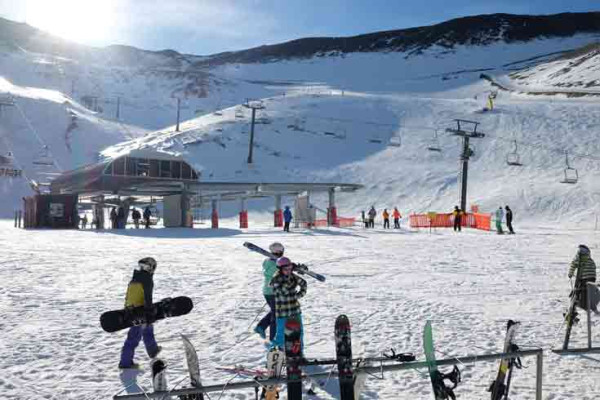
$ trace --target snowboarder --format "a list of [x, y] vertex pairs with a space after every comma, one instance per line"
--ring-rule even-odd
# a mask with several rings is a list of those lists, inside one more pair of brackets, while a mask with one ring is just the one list
[[307, 282], [303, 279], [293, 273], [294, 265], [288, 257], [281, 257], [277, 259], [276, 264], [279, 271], [276, 272], [270, 283], [275, 299], [276, 331], [275, 339], [272, 345], [284, 350], [284, 327], [288, 319], [295, 319], [300, 322], [301, 336], [301, 348], [303, 348], [303, 336], [302, 317], [299, 299], [305, 295], [307, 290]]
[[116, 207], [112, 207], [110, 214], [111, 225], [111, 229], [117, 229], [117, 214]]
[[455, 206], [453, 211], [452, 214], [454, 218], [454, 231], [461, 231], [462, 219], [462, 217], [464, 213], [458, 206]]
[[394, 219], [394, 229], [400, 229], [400, 221], [401, 215], [397, 207], [394, 207], [394, 211], [393, 211], [392, 215]]
[[149, 206], [146, 206], [145, 210], [144, 208], [143, 216], [145, 223], [145, 228], [148, 229], [150, 228], [150, 218], [152, 214], [150, 209]]
[[390, 216], [388, 211], [386, 210], [388, 209], [384, 209], [383, 213], [382, 214], [384, 222], [383, 223], [383, 228], [385, 229], [389, 229], [390, 227], [389, 220], [389, 216]]
[[289, 227], [290, 223], [293, 218], [292, 213], [289, 206], [285, 206], [285, 209], [283, 213], [284, 221], [284, 229], [282, 229], [286, 232], [289, 232]]
[[135, 208], [133, 208], [132, 213], [132, 217], [136, 229], [139, 229], [139, 224], [141, 217], [141, 213]]
[[[269, 311], [259, 322], [254, 330], [262, 339], [266, 339], [266, 329], [269, 328], [269, 338], [271, 343], [275, 337], [276, 327], [275, 313], [276, 315], [275, 304], [275, 298], [273, 293], [273, 289], [270, 285], [271, 281], [277, 270], [276, 259], [266, 258], [263, 263], [262, 266], [264, 278], [263, 290], [263, 294], [269, 307]], [[282, 257], [284, 253], [284, 246], [278, 242], [274, 242], [269, 247], [269, 251], [278, 258]]]
[[496, 210], [495, 216], [495, 220], [497, 232], [499, 234], [504, 234], [503, 230], [502, 229], [502, 221], [504, 216], [504, 212], [501, 206]]
[[368, 213], [369, 221], [369, 227], [374, 228], [374, 221], [377, 214], [376, 210], [375, 209], [372, 205]]
[[510, 209], [508, 205], [505, 206], [506, 214], [506, 224], [509, 231], [509, 234], [513, 234], [516, 232], [514, 232], [512, 224], [513, 214], [512, 210]]
[[579, 307], [587, 310], [587, 282], [596, 282], [596, 267], [595, 263], [591, 257], [591, 250], [585, 245], [582, 244], [578, 246], [578, 250], [569, 268], [568, 276], [571, 280], [572, 276], [577, 276], [574, 289]]
[[[138, 265], [139, 269], [134, 270], [132, 278], [128, 286], [125, 303], [125, 307], [152, 306], [153, 286], [153, 275], [157, 265], [156, 259], [150, 257], [146, 257], [139, 260]], [[152, 358], [156, 357], [162, 348], [157, 345], [154, 335], [152, 323], [130, 327], [129, 331], [121, 352], [121, 357], [119, 365], [120, 369], [139, 368], [133, 361], [135, 349], [142, 338], [144, 342], [148, 355]], [[148, 308], [150, 314], [152, 308]], [[151, 315], [148, 319], [152, 320]]]

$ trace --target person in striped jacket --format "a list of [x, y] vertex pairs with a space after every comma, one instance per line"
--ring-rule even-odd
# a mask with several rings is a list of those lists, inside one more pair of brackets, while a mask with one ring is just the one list
[[301, 353], [303, 348], [303, 332], [301, 308], [298, 300], [306, 294], [307, 288], [307, 282], [292, 272], [294, 265], [288, 257], [279, 257], [276, 262], [278, 270], [271, 280], [270, 285], [273, 289], [273, 294], [275, 298], [276, 334], [272, 345], [284, 350], [285, 339], [284, 336], [284, 329], [286, 321], [293, 318], [300, 322], [301, 330]]
[[576, 277], [575, 286], [575, 290], [578, 295], [578, 305], [582, 308], [587, 309], [587, 282], [596, 282], [596, 267], [595, 263], [591, 257], [591, 250], [585, 245], [581, 244], [578, 248], [577, 254], [571, 263], [568, 274], [568, 278]]

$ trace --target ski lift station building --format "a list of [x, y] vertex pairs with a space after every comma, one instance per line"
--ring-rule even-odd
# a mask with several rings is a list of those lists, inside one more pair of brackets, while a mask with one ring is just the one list
[[76, 228], [78, 223], [78, 208], [91, 208], [100, 229], [104, 227], [108, 208], [124, 207], [127, 217], [131, 206], [148, 205], [162, 200], [163, 210], [163, 223], [165, 227], [193, 227], [193, 208], [201, 204], [211, 204], [211, 219], [213, 228], [218, 228], [218, 205], [220, 201], [240, 200], [240, 228], [248, 228], [246, 199], [273, 197], [275, 202], [274, 220], [275, 226], [282, 226], [281, 197], [322, 192], [329, 193], [329, 205], [327, 209], [327, 225], [336, 225], [338, 221], [335, 199], [335, 191], [351, 192], [360, 189], [362, 185], [338, 183], [279, 183], [257, 182], [201, 182], [199, 172], [181, 156], [153, 150], [142, 149], [132, 151], [58, 175], [50, 184], [50, 192], [24, 198], [25, 218], [25, 227]]

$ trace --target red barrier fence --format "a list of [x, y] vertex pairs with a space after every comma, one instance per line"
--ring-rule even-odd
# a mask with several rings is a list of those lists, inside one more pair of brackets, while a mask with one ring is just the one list
[[[411, 228], [435, 228], [439, 227], [450, 228], [454, 226], [454, 216], [450, 213], [429, 213], [427, 214], [413, 214], [409, 216], [409, 223]], [[462, 216], [461, 226], [471, 228], [489, 231], [491, 226], [491, 214], [473, 213], [468, 213]]]

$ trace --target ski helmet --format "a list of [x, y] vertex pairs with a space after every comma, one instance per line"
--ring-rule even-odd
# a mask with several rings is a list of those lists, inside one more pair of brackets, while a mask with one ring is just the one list
[[155, 259], [151, 257], [146, 257], [141, 259], [137, 262], [141, 270], [148, 272], [152, 274], [153, 274], [157, 266], [157, 263]]
[[292, 263], [290, 259], [286, 257], [281, 257], [277, 259], [276, 264], [278, 268], [280, 268], [290, 266], [292, 265]]
[[272, 253], [277, 254], [283, 254], [284, 252], [284, 247], [281, 243], [277, 242], [273, 242], [269, 247], [269, 251]]

